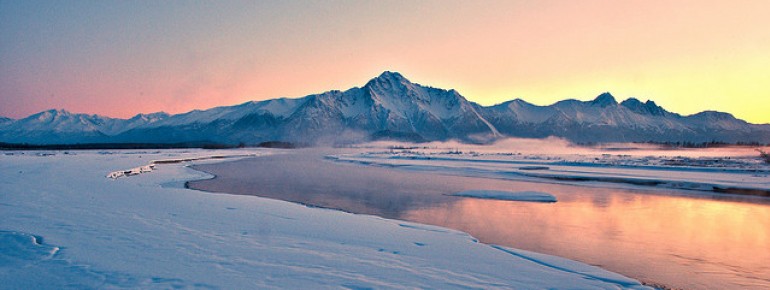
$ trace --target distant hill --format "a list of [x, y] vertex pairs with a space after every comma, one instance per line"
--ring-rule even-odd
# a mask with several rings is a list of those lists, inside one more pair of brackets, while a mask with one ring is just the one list
[[750, 124], [727, 113], [708, 111], [686, 116], [670, 112], [650, 101], [644, 102], [631, 98], [620, 103], [609, 93], [602, 94], [592, 101], [564, 100], [548, 106], [537, 106], [520, 99], [486, 107], [469, 101], [456, 91], [430, 87], [410, 82], [399, 73], [386, 71], [363, 86], [341, 91], [336, 90], [295, 99], [278, 99], [200, 110], [174, 115], [163, 113], [141, 114], [129, 119], [118, 119], [95, 115], [75, 114], [62, 110], [44, 111], [19, 120], [0, 118], [0, 142], [39, 144], [104, 143], [161, 143], [210, 142], [220, 144], [258, 144], [263, 142], [278, 141], [308, 144], [336, 144], [388, 139], [416, 142], [453, 139], [465, 142], [482, 143], [505, 137], [521, 137], [540, 138], [558, 136], [577, 142], [746, 142], [770, 143], [770, 125]]

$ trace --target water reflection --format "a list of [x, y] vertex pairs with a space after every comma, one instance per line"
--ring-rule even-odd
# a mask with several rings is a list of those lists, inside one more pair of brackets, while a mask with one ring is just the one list
[[220, 164], [195, 166], [197, 168], [215, 174], [217, 179], [189, 182], [191, 187], [205, 190], [247, 195], [257, 195], [317, 206], [339, 209], [352, 212], [377, 215], [389, 218], [399, 218], [409, 209], [440, 205], [456, 200], [444, 195], [464, 186], [462, 180], [448, 176], [420, 174], [349, 164], [340, 164], [322, 160], [320, 155], [291, 155], [277, 155]]
[[[199, 167], [218, 175], [217, 179], [190, 183], [192, 187], [212, 191], [257, 195], [349, 211], [443, 226], [465, 231], [485, 242], [567, 257], [603, 267], [636, 278], [688, 289], [770, 289], [770, 205], [748, 200], [741, 202], [683, 196], [652, 194], [648, 192], [452, 176], [337, 163], [322, 160], [319, 154], [288, 154]], [[470, 189], [531, 190], [550, 192], [558, 198], [558, 203], [536, 203], [484, 200], [448, 196], [444, 194]]]
[[770, 224], [770, 211], [766, 205], [760, 205], [707, 200], [616, 192], [602, 193], [576, 187], [573, 192], [559, 194], [560, 201], [555, 205], [464, 199], [443, 207], [418, 209], [408, 212], [403, 218], [433, 224], [438, 224], [468, 232], [488, 243], [510, 245], [520, 248], [568, 257], [615, 270], [644, 280], [661, 281], [680, 287], [710, 289], [746, 288], [753, 284], [760, 290], [770, 287], [770, 270], [767, 263], [770, 259], [770, 245], [768, 228]]

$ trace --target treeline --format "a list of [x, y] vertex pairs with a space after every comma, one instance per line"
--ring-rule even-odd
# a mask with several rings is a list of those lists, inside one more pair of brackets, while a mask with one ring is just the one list
[[743, 147], [760, 147], [767, 146], [769, 145], [757, 142], [741, 142], [731, 143], [719, 141], [699, 142], [691, 142], [687, 141], [683, 142], [657, 142], [649, 141], [647, 142], [634, 142], [640, 144], [648, 144], [659, 145], [664, 147], [677, 148], [711, 148], [732, 147], [736, 146]]
[[[733, 143], [718, 141], [700, 142], [682, 141], [672, 142], [650, 141], [645, 142], [628, 142], [631, 144], [636, 144], [655, 145], [666, 148], [709, 148], [732, 147], [759, 147], [770, 146], [770, 144], [766, 144], [757, 142], [739, 142]], [[581, 142], [576, 144], [580, 146], [593, 147], [600, 146], [604, 143], [588, 142]]]
[[246, 144], [242, 142], [238, 144], [219, 143], [206, 141], [198, 142], [162, 143], [87, 143], [65, 144], [38, 144], [16, 143], [8, 143], [0, 142], [0, 150], [75, 150], [118, 149], [188, 149], [192, 148], [213, 149], [229, 149], [251, 147], [276, 148], [281, 148], [288, 149], [306, 147], [305, 145], [288, 142], [278, 141], [269, 141], [256, 144]]
[[299, 144], [290, 142], [278, 141], [265, 141], [267, 142], [262, 142], [257, 145], [257, 147], [268, 148], [290, 149], [300, 148], [305, 147], [310, 147], [306, 144]]
[[7, 150], [77, 150], [100, 149], [178, 149], [193, 148], [216, 149], [221, 149], [236, 148], [246, 145], [240, 144], [236, 145], [215, 143], [211, 142], [192, 142], [170, 143], [86, 143], [64, 144], [46, 144], [6, 143], [0, 142], [0, 149]]

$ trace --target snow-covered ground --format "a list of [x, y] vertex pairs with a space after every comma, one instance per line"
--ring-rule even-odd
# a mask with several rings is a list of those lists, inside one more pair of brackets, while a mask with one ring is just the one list
[[121, 151], [23, 152], [0, 152], [0, 285], [6, 289], [119, 288], [213, 288], [236, 289], [274, 288], [439, 288], [602, 289], [645, 288], [636, 281], [595, 267], [556, 257], [479, 243], [467, 234], [443, 228], [317, 208], [257, 197], [206, 193], [182, 188], [186, 180], [211, 177], [185, 167], [191, 163], [219, 162], [211, 159], [174, 163], [157, 163], [153, 171], [116, 179], [106, 177], [110, 172], [149, 165], [151, 160], [174, 159], [196, 159], [214, 155], [270, 154], [277, 151], [248, 149], [211, 152], [203, 150]]

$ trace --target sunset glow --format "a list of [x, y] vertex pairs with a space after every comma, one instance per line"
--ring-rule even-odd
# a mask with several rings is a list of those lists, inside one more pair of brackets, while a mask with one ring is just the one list
[[620, 100], [631, 97], [653, 100], [668, 110], [686, 115], [705, 110], [725, 111], [753, 123], [770, 123], [770, 1], [737, 1], [277, 1], [273, 2], [235, 1], [221, 2], [157, 1], [0, 1], [0, 116], [19, 118], [51, 108], [126, 118], [136, 114], [163, 111], [173, 113], [280, 97], [297, 97], [329, 90], [360, 86], [386, 69], [400, 72], [414, 82], [447, 89], [454, 88], [469, 100], [488, 105], [518, 98], [543, 106], [567, 98], [586, 100], [608, 90]]

